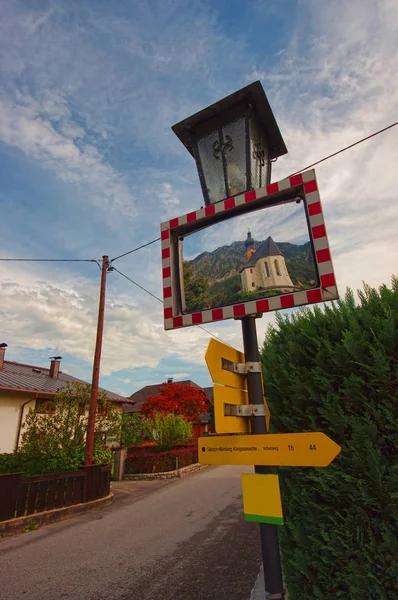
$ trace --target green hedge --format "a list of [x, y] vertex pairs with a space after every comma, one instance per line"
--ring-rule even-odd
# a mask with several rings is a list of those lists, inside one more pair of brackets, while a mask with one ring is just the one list
[[271, 412], [271, 425], [274, 432], [323, 431], [342, 447], [342, 452], [328, 468], [284, 468], [279, 470], [286, 526], [279, 528], [285, 577], [290, 600], [322, 600], [342, 598], [346, 600], [391, 600], [398, 597], [398, 527], [397, 510], [398, 488], [398, 437], [397, 433], [398, 411], [398, 280], [394, 277], [391, 289], [383, 285], [378, 291], [365, 286], [357, 305], [350, 290], [344, 300], [322, 308], [306, 309], [289, 317], [278, 315], [278, 328], [269, 330], [262, 351], [265, 390]]

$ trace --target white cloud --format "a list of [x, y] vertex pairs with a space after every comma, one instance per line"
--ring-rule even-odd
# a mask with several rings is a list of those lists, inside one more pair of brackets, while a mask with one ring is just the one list
[[183, 380], [187, 379], [191, 377], [190, 373], [174, 373], [170, 376], [175, 380]]
[[[37, 164], [39, 179], [43, 168], [53, 172], [66, 188], [74, 185], [82, 199], [91, 203], [95, 217], [112, 222], [109, 213], [119, 213], [127, 219], [102, 238], [91, 223], [74, 239], [59, 228], [59, 238], [70, 252], [87, 234], [103, 245], [129, 243], [125, 250], [157, 237], [159, 220], [183, 214], [200, 206], [199, 181], [193, 193], [194, 164], [186, 152], [170, 132], [170, 125], [240, 86], [253, 60], [252, 78], [261, 77], [290, 152], [274, 165], [274, 181], [396, 120], [398, 56], [396, 50], [398, 6], [394, 0], [306, 1], [298, 3], [297, 20], [290, 44], [272, 61], [252, 58], [266, 56], [266, 45], [255, 53], [249, 40], [246, 48], [241, 39], [228, 39], [202, 3], [159, 3], [154, 10], [148, 2], [135, 3], [138, 13], [115, 16], [94, 4], [68, 12], [68, 3], [54, 2], [49, 12], [34, 10], [24, 2], [3, 2], [4, 16], [0, 25], [0, 48], [5, 80], [0, 104], [0, 138], [6, 147], [17, 149]], [[340, 291], [347, 285], [355, 289], [365, 280], [374, 286], [388, 281], [396, 268], [398, 206], [396, 202], [396, 130], [392, 130], [316, 167]], [[33, 266], [0, 266], [2, 335], [11, 345], [40, 350], [58, 347], [89, 365], [92, 361], [97, 314], [98, 286], [89, 279]], [[115, 274], [109, 275], [102, 368], [102, 374], [143, 367], [156, 368], [161, 359], [179, 358], [190, 364], [202, 364], [209, 335], [196, 327], [166, 333], [163, 329], [161, 304]], [[159, 246], [155, 244], [115, 265], [158, 295], [161, 288]], [[205, 325], [210, 331], [235, 347], [242, 349], [240, 323], [232, 321]], [[260, 344], [272, 315], [266, 315], [257, 321]], [[22, 225], [15, 229], [15, 238], [28, 249], [29, 241], [21, 232]], [[141, 387], [146, 382], [131, 382], [132, 388]], [[51, 229], [43, 222], [43, 233]]]
[[18, 148], [28, 156], [40, 161], [40, 164], [53, 171], [61, 180], [75, 184], [84, 190], [92, 204], [105, 210], [114, 211], [125, 217], [133, 218], [136, 213], [133, 196], [122, 175], [105, 162], [100, 152], [92, 145], [83, 141], [78, 144], [76, 140], [85, 137], [84, 129], [75, 124], [63, 98], [47, 91], [42, 104], [28, 93], [16, 93], [13, 99], [0, 100], [0, 141], [9, 146]]
[[157, 194], [160, 204], [162, 207], [161, 219], [166, 220], [176, 216], [182, 210], [180, 207], [181, 201], [178, 193], [169, 182], [163, 182], [159, 187], [160, 189]]
[[[40, 281], [40, 266], [30, 273], [24, 266], [16, 267], [0, 263], [0, 281], [2, 336], [8, 343], [26, 349], [43, 350], [55, 347], [61, 354], [65, 351], [88, 364], [92, 363], [96, 331], [99, 287], [86, 278], [73, 276], [69, 273], [52, 278], [51, 283], [42, 280], [48, 277], [48, 272], [42, 272]], [[202, 356], [206, 335], [199, 328], [186, 332], [176, 332], [170, 337], [163, 329], [161, 304], [158, 310], [153, 309], [154, 300], [139, 297], [140, 303], [133, 305], [132, 300], [136, 295], [130, 286], [125, 292], [121, 287], [116, 293], [109, 287], [107, 295], [101, 375], [106, 376], [123, 369], [145, 367], [156, 368], [163, 357], [177, 356], [185, 360], [188, 355], [192, 362], [198, 362]], [[112, 282], [115, 290], [120, 282], [119, 278]]]
[[[348, 3], [340, 0], [326, 3], [308, 2], [304, 5], [309, 12], [303, 12], [297, 23], [297, 33], [281, 58], [281, 62], [263, 77], [265, 90], [274, 98], [272, 103], [290, 153], [278, 161], [274, 169], [274, 180], [279, 179], [395, 121], [398, 98], [398, 87], [390, 85], [398, 68], [398, 56], [394, 50], [398, 20], [398, 12], [395, 3], [383, 1], [356, 1]], [[395, 201], [397, 181], [395, 161], [395, 141], [397, 132], [393, 129], [316, 167], [329, 238], [333, 253], [339, 287], [342, 293], [347, 285], [357, 289], [364, 280], [375, 286], [388, 281], [396, 268], [397, 243], [394, 224], [398, 217], [398, 206]], [[306, 52], [300, 52], [300, 45], [303, 41], [301, 25], [306, 21]]]

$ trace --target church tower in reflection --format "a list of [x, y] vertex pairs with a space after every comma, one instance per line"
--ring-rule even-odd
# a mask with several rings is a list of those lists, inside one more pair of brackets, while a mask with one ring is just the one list
[[294, 290], [295, 287], [290, 277], [284, 257], [280, 249], [270, 236], [255, 249], [254, 245], [254, 241], [249, 230], [245, 244], [246, 249], [244, 259], [244, 264], [240, 272], [243, 292], [251, 292], [264, 291], [269, 289], [278, 291], [285, 293]]
[[250, 229], [249, 231], [248, 229], [247, 238], [245, 241], [245, 248], [246, 248], [244, 257], [244, 261], [245, 263], [249, 262], [252, 256], [255, 252], [254, 241], [251, 235]]

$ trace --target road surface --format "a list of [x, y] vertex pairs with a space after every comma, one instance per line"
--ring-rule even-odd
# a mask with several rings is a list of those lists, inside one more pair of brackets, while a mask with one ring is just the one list
[[250, 467], [219, 466], [210, 467], [180, 479], [137, 482], [123, 482], [115, 485], [116, 502], [110, 507], [12, 537], [0, 539], [0, 597], [9, 600], [173, 600], [248, 600], [259, 570], [261, 556], [258, 526], [243, 520], [240, 472], [252, 472]]

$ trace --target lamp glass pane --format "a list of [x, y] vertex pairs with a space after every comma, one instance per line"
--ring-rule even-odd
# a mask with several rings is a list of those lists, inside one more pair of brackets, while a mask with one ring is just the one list
[[256, 189], [262, 187], [266, 184], [266, 179], [268, 155], [268, 149], [265, 137], [261, 129], [259, 128], [257, 120], [254, 116], [251, 116], [250, 121], [250, 153], [251, 175], [252, 176], [251, 183], [252, 189]]
[[208, 134], [198, 139], [197, 145], [206, 187], [207, 187], [210, 203], [212, 204], [226, 198], [227, 194], [225, 186], [224, 172], [223, 167], [221, 151], [217, 152], [217, 148], [221, 147], [220, 135], [218, 130], [214, 130]]
[[224, 126], [222, 131], [223, 135], [224, 149], [224, 153], [227, 169], [227, 179], [229, 196], [235, 196], [243, 192], [247, 191], [246, 162], [246, 147], [245, 118], [242, 117]]

